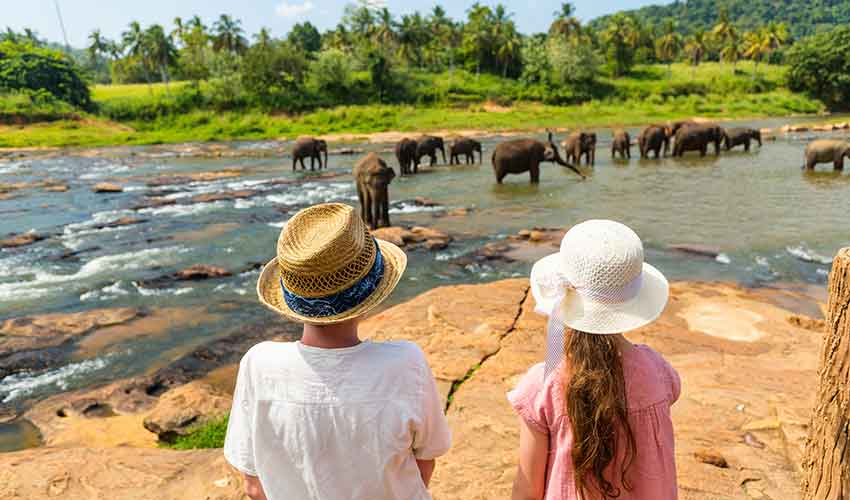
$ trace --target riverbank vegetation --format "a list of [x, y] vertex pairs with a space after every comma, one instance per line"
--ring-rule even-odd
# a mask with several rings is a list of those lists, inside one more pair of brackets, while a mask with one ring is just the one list
[[[813, 43], [791, 39], [787, 26], [777, 22], [739, 25], [725, 8], [716, 11], [716, 24], [708, 31], [663, 16], [619, 14], [583, 26], [573, 15], [572, 5], [566, 2], [540, 34], [521, 35], [504, 6], [472, 5], [463, 20], [450, 19], [439, 5], [426, 14], [416, 12], [398, 17], [363, 0], [346, 7], [340, 25], [322, 34], [308, 22], [297, 24], [285, 37], [276, 38], [265, 28], [248, 39], [238, 20], [225, 14], [208, 26], [199, 18], [175, 19], [172, 27], [131, 23], [119, 40], [108, 40], [95, 30], [84, 55], [68, 56], [50, 48], [33, 33], [0, 33], [0, 125], [0, 147], [93, 146], [121, 143], [138, 144], [198, 140], [289, 138], [304, 134], [353, 133], [447, 129], [520, 130], [548, 127], [627, 125], [698, 115], [728, 119], [815, 113], [845, 107], [845, 97], [825, 94], [803, 77], [789, 90], [789, 75], [801, 74], [797, 47]], [[45, 78], [17, 78], [23, 60], [32, 66], [30, 53], [40, 55], [42, 61], [27, 71]], [[69, 98], [67, 81], [49, 77], [59, 70], [91, 85], [72, 85], [75, 93]]]
[[223, 448], [229, 417], [224, 417], [219, 419], [213, 420], [202, 425], [190, 433], [184, 436], [178, 436], [173, 443], [166, 445], [167, 447], [181, 450], [198, 449], [219, 448]]

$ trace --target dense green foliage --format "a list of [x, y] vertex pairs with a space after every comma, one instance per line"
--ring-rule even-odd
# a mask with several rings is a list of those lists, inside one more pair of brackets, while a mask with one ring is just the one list
[[172, 443], [167, 446], [171, 448], [183, 450], [194, 449], [223, 448], [228, 422], [228, 417], [206, 423], [186, 436], [180, 436]]
[[28, 92], [37, 101], [45, 102], [50, 96], [80, 108], [86, 109], [90, 107], [91, 101], [88, 86], [83, 80], [77, 67], [59, 52], [51, 49], [12, 41], [2, 41], [0, 45], [0, 91]]
[[790, 50], [787, 57], [790, 64], [788, 83], [790, 88], [797, 91], [805, 91], [822, 100], [832, 107], [847, 110], [850, 106], [850, 48], [850, 27], [841, 27], [830, 32], [816, 35], [802, 40]]
[[[641, 19], [650, 24], [661, 25], [667, 20], [675, 20], [681, 32], [688, 34], [700, 31], [711, 31], [720, 20], [720, 11], [725, 8], [729, 16], [741, 30], [754, 30], [771, 22], [784, 23], [789, 26], [791, 35], [795, 38], [816, 33], [828, 31], [835, 27], [844, 25], [850, 22], [850, 2], [842, 0], [679, 0], [666, 5], [653, 5], [625, 12], [629, 15]], [[605, 29], [612, 16], [605, 16], [590, 22], [593, 29]]]

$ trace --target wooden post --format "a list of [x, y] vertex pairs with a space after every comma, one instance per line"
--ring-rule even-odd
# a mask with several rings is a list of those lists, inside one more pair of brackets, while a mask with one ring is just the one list
[[834, 260], [829, 282], [827, 329], [822, 350], [816, 403], [812, 413], [805, 456], [803, 461], [802, 500], [850, 500], [850, 316], [850, 248], [843, 248]]

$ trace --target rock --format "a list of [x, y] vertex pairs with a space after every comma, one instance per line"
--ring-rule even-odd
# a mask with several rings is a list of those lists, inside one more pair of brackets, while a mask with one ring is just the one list
[[66, 192], [69, 190], [69, 186], [65, 185], [51, 185], [53, 186], [48, 186], [43, 189], [48, 192]]
[[108, 183], [98, 183], [92, 188], [95, 193], [119, 193], [124, 191], [123, 187], [116, 184]]
[[11, 235], [7, 238], [0, 241], [0, 248], [15, 248], [32, 244], [45, 239], [45, 237], [36, 233], [31, 232], [15, 235]]
[[811, 128], [812, 131], [817, 132], [830, 132], [834, 130], [832, 125], [816, 125]]
[[420, 196], [414, 197], [414, 204], [417, 206], [427, 207], [431, 207], [440, 206], [440, 204], [429, 198], [424, 197]]
[[785, 125], [780, 128], [780, 132], [785, 134], [792, 133], [796, 133], [809, 131], [809, 127], [804, 126], [800, 125]]
[[521, 230], [517, 233], [517, 237], [520, 239], [529, 239], [531, 235], [531, 231], [529, 230]]
[[61, 254], [48, 257], [51, 261], [77, 261], [79, 256], [84, 254], [93, 252], [98, 251], [102, 248], [98, 247], [91, 247], [85, 249], [74, 251], [67, 251]]
[[183, 451], [158, 448], [115, 447], [111, 448], [79, 447], [75, 448], [38, 448], [0, 455], [0, 482], [3, 486], [3, 498], [33, 499], [60, 498], [67, 500], [113, 499], [139, 500], [144, 499], [177, 500], [201, 499], [212, 500], [229, 500], [245, 498], [241, 474], [227, 464], [220, 449]]
[[116, 220], [107, 223], [93, 226], [98, 230], [109, 228], [113, 228], [126, 226], [131, 225], [135, 225], [147, 222], [147, 219], [132, 217], [123, 217]]
[[719, 453], [714, 450], [700, 450], [694, 453], [694, 457], [700, 462], [720, 468], [724, 469], [729, 468], [729, 465], [724, 457]]
[[240, 190], [242, 191], [237, 191], [203, 194], [195, 196], [189, 199], [189, 203], [203, 203], [219, 201], [223, 201], [249, 198], [254, 196], [259, 192], [248, 190]]
[[465, 207], [461, 207], [450, 210], [446, 212], [446, 216], [453, 217], [461, 217], [468, 216], [473, 210]]
[[206, 182], [242, 176], [244, 171], [236, 169], [217, 171], [207, 172], [199, 172], [190, 174], [175, 176], [163, 176], [148, 180], [146, 184], [151, 187], [170, 185], [176, 185], [187, 184], [195, 182]]
[[173, 442], [176, 437], [185, 435], [204, 423], [221, 418], [229, 412], [232, 401], [231, 397], [212, 388], [206, 383], [195, 381], [168, 391], [158, 399], [154, 408], [144, 419], [144, 427], [149, 431], [155, 433], [161, 442]]
[[18, 351], [40, 349], [59, 346], [72, 339], [80, 337], [99, 328], [125, 323], [141, 316], [141, 312], [137, 309], [131, 308], [113, 308], [109, 309], [97, 309], [74, 313], [65, 313], [20, 317], [8, 319], [0, 325], [0, 357]]
[[208, 265], [199, 264], [178, 272], [174, 275], [176, 279], [186, 281], [193, 281], [217, 278], [228, 277], [233, 274], [228, 271], [219, 267]]
[[668, 245], [668, 249], [688, 254], [715, 259], [722, 253], [719, 248], [702, 245], [692, 244], [674, 244], [672, 245]]
[[850, 123], [846, 122], [841, 122], [833, 125], [834, 130], [845, 130], [850, 129]]
[[788, 317], [788, 322], [796, 327], [821, 333], [825, 332], [826, 324], [824, 320], [820, 319], [816, 319], [806, 316], [794, 314]]
[[144, 209], [153, 208], [158, 208], [158, 207], [174, 205], [177, 203], [177, 199], [172, 199], [160, 197], [147, 197], [140, 203], [135, 205], [130, 209], [137, 211]]
[[535, 230], [536, 231], [531, 231], [528, 237], [529, 241], [537, 243], [543, 241], [547, 238], [546, 237], [545, 233], [541, 231]]
[[373, 236], [378, 238], [408, 249], [413, 249], [419, 247], [424, 247], [430, 250], [440, 250], [446, 248], [452, 240], [452, 237], [446, 233], [433, 228], [420, 227], [419, 226], [409, 229], [398, 227], [382, 228], [372, 231]]

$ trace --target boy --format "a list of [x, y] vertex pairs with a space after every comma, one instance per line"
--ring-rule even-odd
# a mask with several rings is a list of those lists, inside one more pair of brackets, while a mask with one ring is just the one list
[[406, 255], [393, 244], [373, 238], [355, 210], [345, 204], [322, 204], [300, 211], [283, 228], [277, 246], [277, 257], [263, 269], [257, 285], [260, 301], [275, 312], [305, 324], [301, 341], [289, 343], [263, 342], [248, 350], [240, 365], [224, 450], [226, 459], [245, 475], [247, 495], [254, 500], [430, 500], [427, 488], [437, 458], [449, 450], [451, 438], [434, 378], [422, 352], [413, 342], [362, 342], [357, 334], [358, 319], [386, 299], [398, 283], [406, 266]]

